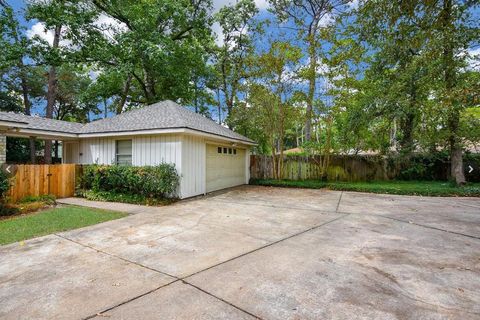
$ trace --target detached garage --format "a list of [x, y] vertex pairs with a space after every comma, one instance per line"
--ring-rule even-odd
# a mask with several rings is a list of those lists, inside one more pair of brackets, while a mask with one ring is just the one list
[[228, 145], [214, 144], [207, 143], [206, 168], [206, 191], [210, 192], [238, 185], [244, 184], [246, 180], [248, 168], [247, 167], [248, 163], [246, 157], [247, 152], [246, 149], [229, 146]]
[[163, 162], [174, 164], [181, 178], [178, 194], [179, 198], [186, 198], [230, 187], [247, 184], [249, 179], [249, 149], [255, 142], [171, 101], [167, 100], [109, 118], [99, 120], [86, 124], [74, 123], [10, 113], [0, 112], [0, 126], [6, 126], [5, 130], [13, 136], [36, 136], [37, 138], [63, 141], [63, 162], [68, 163], [91, 164], [116, 164], [142, 166], [147, 165], [155, 165]]

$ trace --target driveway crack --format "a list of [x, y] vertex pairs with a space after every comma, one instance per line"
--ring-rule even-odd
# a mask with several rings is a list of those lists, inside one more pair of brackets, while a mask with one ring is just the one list
[[342, 197], [344, 192], [342, 191], [341, 191], [338, 201], [335, 212], [338, 213], [339, 208]]
[[178, 280], [179, 278], [173, 275], [167, 273], [147, 266], [137, 262], [126, 259], [122, 257], [105, 251], [94, 247], [69, 238], [62, 235], [58, 234], [55, 233], [54, 235], [63, 239], [74, 243], [84, 247], [95, 251], [102, 254], [110, 256], [135, 265], [164, 275], [174, 278]]

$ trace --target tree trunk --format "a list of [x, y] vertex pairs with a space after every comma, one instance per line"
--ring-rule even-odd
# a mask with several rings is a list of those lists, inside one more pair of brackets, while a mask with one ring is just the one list
[[[226, 99], [225, 103], [227, 107], [227, 117], [230, 117], [233, 107], [233, 95], [231, 98], [227, 99]], [[231, 121], [228, 121], [227, 124], [228, 128], [233, 130], [234, 129], [232, 125], [231, 126]]]
[[123, 111], [124, 106], [126, 102], [127, 97], [129, 92], [132, 78], [132, 74], [129, 74], [123, 87], [122, 92], [121, 98], [115, 110], [117, 115], [121, 114]]
[[30, 162], [31, 164], [35, 164], [36, 162], [36, 150], [35, 137], [31, 136], [30, 138], [29, 136], [29, 140], [30, 158]]
[[220, 91], [220, 90], [221, 89], [217, 88], [217, 93], [216, 91], [217, 99], [218, 116], [218, 122], [221, 126], [222, 122], [221, 107]]
[[[53, 113], [54, 105], [56, 100], [57, 86], [57, 82], [56, 65], [51, 65], [48, 76], [47, 106], [46, 107], [46, 118], [53, 119]], [[44, 158], [47, 165], [52, 163], [52, 140], [45, 140]], [[52, 47], [55, 49], [59, 47], [60, 36], [62, 27], [60, 24], [55, 27], [53, 43]]]
[[413, 134], [415, 119], [415, 114], [412, 112], [408, 112], [402, 122], [402, 131], [403, 135], [401, 140], [400, 143], [402, 154], [406, 155], [404, 156], [409, 156], [413, 151]]
[[157, 102], [156, 99], [155, 87], [153, 78], [151, 76], [148, 71], [146, 67], [144, 67], [144, 78], [145, 88], [145, 92], [147, 103], [151, 104]]
[[306, 116], [305, 125], [305, 141], [310, 141], [312, 132], [311, 128], [312, 122], [312, 114], [314, 97], [315, 93], [316, 81], [316, 70], [317, 62], [316, 51], [315, 34], [308, 34], [309, 49], [308, 47], [310, 61], [309, 65], [308, 78], [309, 86], [307, 98]]
[[55, 160], [59, 158], [59, 142], [60, 141], [56, 140], [54, 142], [54, 156]]
[[275, 142], [273, 142], [272, 145], [272, 164], [273, 178], [276, 179], [277, 179], [278, 175], [277, 174], [277, 165], [276, 161], [277, 161], [276, 157], [276, 153]]
[[450, 152], [451, 166], [451, 177], [457, 185], [464, 185], [466, 182], [463, 167], [462, 148], [460, 139], [458, 135], [460, 113], [454, 99], [455, 73], [452, 32], [455, 27], [453, 23], [452, 12], [453, 7], [452, 0], [444, 0], [443, 5], [443, 29], [442, 31], [444, 35], [443, 40], [444, 44], [443, 53], [443, 59], [444, 77], [446, 93], [445, 106], [448, 110], [448, 120]]
[[[30, 116], [31, 114], [31, 104], [29, 98], [29, 90], [25, 72], [25, 66], [21, 58], [19, 60], [19, 64], [21, 81], [21, 85], [24, 104], [24, 114]], [[35, 164], [36, 160], [35, 139], [35, 137], [29, 137], [29, 144], [30, 160], [31, 164]]]

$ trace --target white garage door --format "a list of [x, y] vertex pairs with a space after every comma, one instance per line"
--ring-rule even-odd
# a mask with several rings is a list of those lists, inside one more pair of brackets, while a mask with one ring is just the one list
[[232, 147], [228, 147], [219, 145], [207, 144], [206, 161], [206, 190], [209, 192], [235, 186], [245, 184], [245, 150]]

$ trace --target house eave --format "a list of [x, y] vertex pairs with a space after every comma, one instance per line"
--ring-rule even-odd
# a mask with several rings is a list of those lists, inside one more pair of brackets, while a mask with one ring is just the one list
[[256, 145], [256, 143], [246, 140], [233, 138], [225, 136], [202, 131], [184, 127], [180, 127], [178, 128], [152, 129], [132, 130], [128, 131], [112, 132], [85, 133], [78, 134], [79, 138], [113, 137], [130, 136], [141, 135], [164, 134], [188, 134], [207, 137], [212, 138], [233, 142], [240, 143], [247, 145]]
[[[9, 126], [4, 129], [4, 134], [8, 136], [21, 137], [32, 137], [56, 140], [75, 140], [88, 138], [109, 137], [120, 137], [142, 135], [165, 134], [187, 134], [206, 137], [212, 139], [242, 144], [252, 146], [257, 145], [256, 143], [251, 141], [229, 137], [189, 128], [177, 128], [155, 129], [137, 130], [114, 132], [81, 133], [74, 133], [36, 129], [30, 129], [23, 127], [16, 126], [16, 127]], [[3, 125], [0, 121], [0, 127]]]
[[78, 140], [78, 134], [74, 133], [61, 132], [57, 131], [46, 130], [36, 129], [21, 128], [17, 127], [11, 127], [3, 132], [6, 136], [19, 137], [25, 137], [23, 138], [33, 137], [41, 139], [64, 140]]

